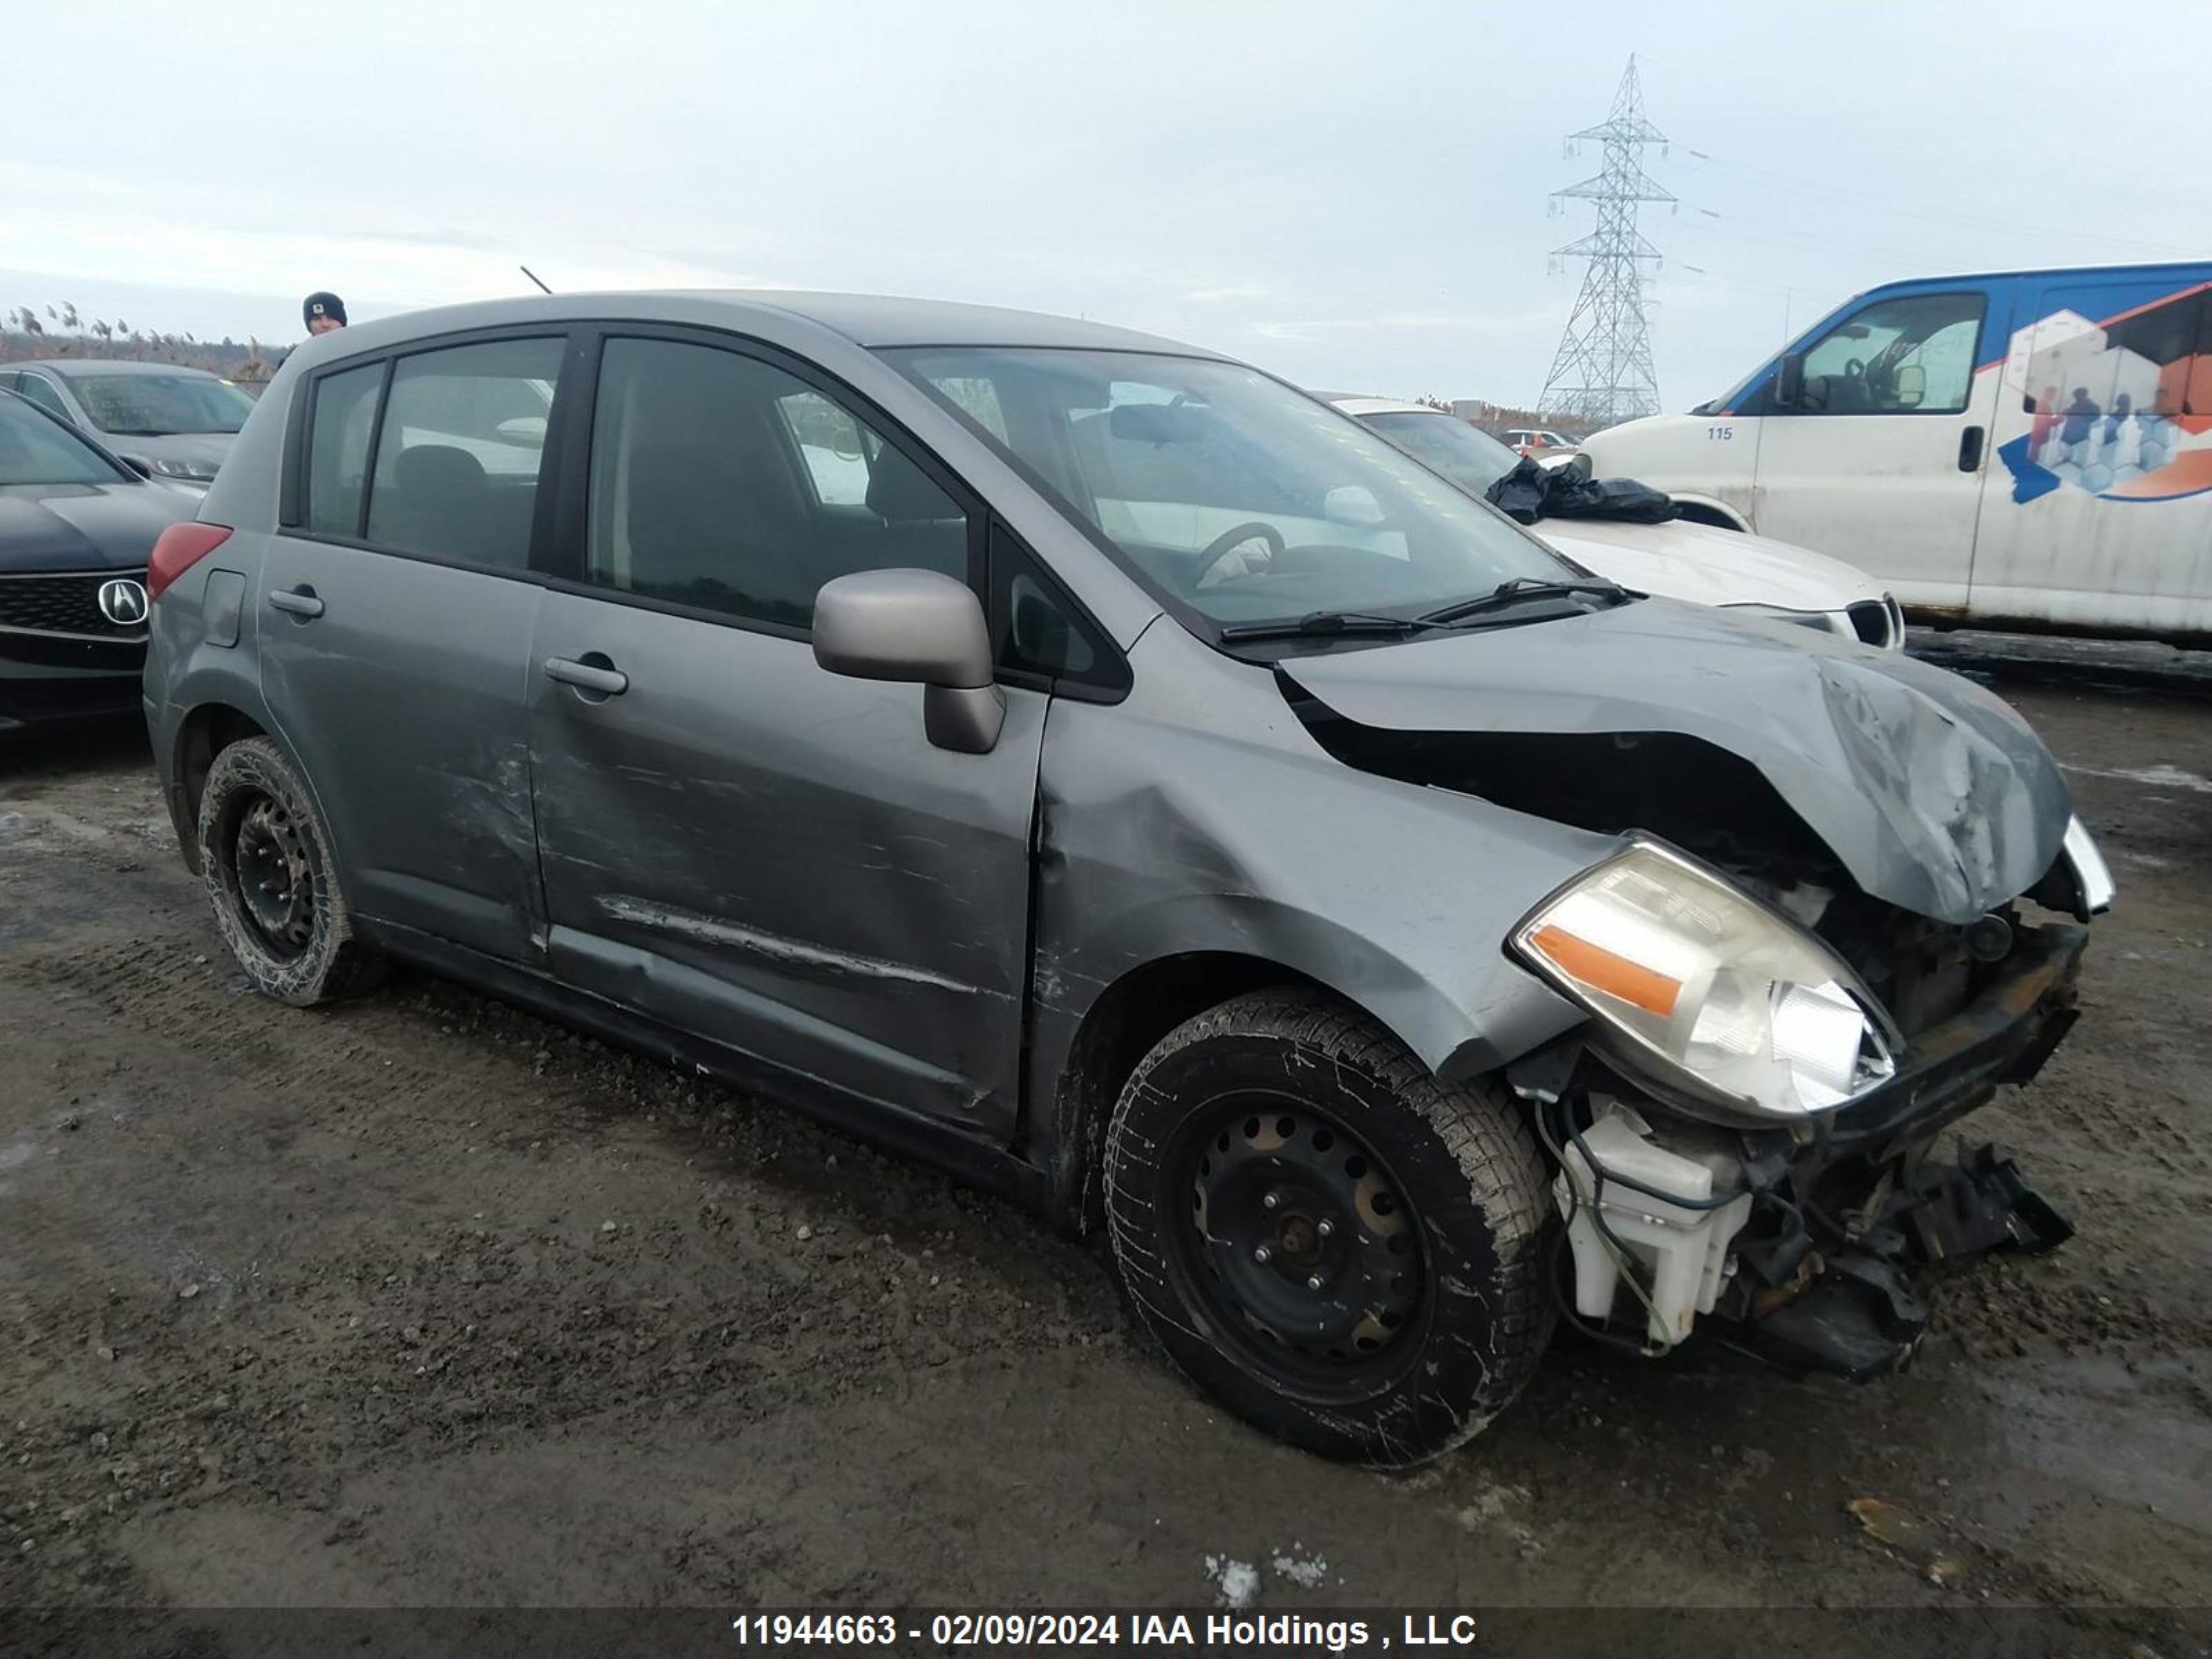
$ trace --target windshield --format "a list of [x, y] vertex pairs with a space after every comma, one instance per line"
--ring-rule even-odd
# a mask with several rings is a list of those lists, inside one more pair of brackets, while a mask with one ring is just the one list
[[0, 394], [0, 486], [31, 484], [111, 484], [125, 477], [95, 451], [57, 422], [15, 397]]
[[1512, 579], [1571, 580], [1578, 574], [1492, 510], [1455, 489], [1352, 418], [1242, 364], [1152, 354], [1032, 349], [928, 347], [882, 353], [1012, 458], [1103, 539], [1164, 604], [1218, 625], [1293, 619], [1321, 611], [1357, 611], [1409, 616], [1482, 594]]
[[253, 408], [252, 400], [235, 387], [211, 376], [188, 374], [131, 374], [70, 377], [70, 386], [95, 427], [110, 434], [153, 436], [189, 434], [235, 434]]
[[1522, 458], [1504, 444], [1458, 417], [1439, 411], [1383, 411], [1359, 417], [1425, 464], [1474, 495], [1481, 495], [1492, 484], [1517, 466]]

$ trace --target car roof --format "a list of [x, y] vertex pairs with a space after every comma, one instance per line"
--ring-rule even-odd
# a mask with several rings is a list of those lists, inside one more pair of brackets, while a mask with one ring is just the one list
[[216, 380], [222, 378], [202, 368], [182, 364], [126, 359], [69, 358], [23, 360], [0, 366], [9, 369], [45, 368], [68, 378], [87, 374], [160, 374], [171, 375], [182, 374]]
[[1211, 357], [1219, 354], [1145, 333], [1091, 321], [1012, 309], [931, 300], [857, 294], [747, 289], [595, 292], [520, 296], [411, 313], [360, 324], [319, 337], [355, 349], [376, 349], [441, 332], [550, 321], [581, 321], [598, 319], [695, 321], [708, 309], [734, 325], [753, 316], [803, 319], [866, 349], [939, 345], [1116, 349]]

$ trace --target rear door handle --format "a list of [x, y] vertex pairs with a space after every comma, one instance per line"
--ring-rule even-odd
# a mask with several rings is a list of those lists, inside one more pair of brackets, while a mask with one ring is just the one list
[[552, 656], [544, 661], [544, 672], [552, 680], [604, 696], [617, 696], [626, 691], [629, 683], [627, 676], [602, 659], [599, 664]]
[[1961, 432], [1958, 454], [1959, 471], [1970, 473], [1978, 471], [1981, 464], [1984, 429], [1980, 424], [1966, 426]]
[[309, 586], [298, 588], [272, 590], [267, 597], [273, 608], [303, 619], [320, 617], [325, 612], [325, 604]]

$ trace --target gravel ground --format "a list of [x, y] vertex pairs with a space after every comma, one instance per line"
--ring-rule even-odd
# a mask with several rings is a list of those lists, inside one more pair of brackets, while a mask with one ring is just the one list
[[761, 1102], [675, 1074], [447, 984], [415, 977], [333, 1012], [299, 1013], [246, 994], [176, 854], [141, 740], [129, 731], [0, 752], [0, 1650], [230, 1650], [198, 1609], [234, 1607], [1211, 1605], [1232, 1565], [1249, 1565], [1261, 1609], [1355, 1606], [2054, 1608], [2095, 1651], [2202, 1652], [2212, 1628], [2212, 701], [2039, 676], [2004, 689], [2059, 751], [2122, 884], [2122, 908], [2096, 930], [2081, 1025], [2039, 1081], [1968, 1125], [2008, 1145], [2081, 1231], [2051, 1258], [1974, 1262], [1933, 1286], [1934, 1331], [1913, 1372], [1869, 1388], [1786, 1382], [1711, 1344], [1652, 1365], [1563, 1345], [1522, 1401], [1467, 1451], [1408, 1476], [1380, 1477], [1305, 1457], [1226, 1419], [1134, 1350], [1099, 1249]]

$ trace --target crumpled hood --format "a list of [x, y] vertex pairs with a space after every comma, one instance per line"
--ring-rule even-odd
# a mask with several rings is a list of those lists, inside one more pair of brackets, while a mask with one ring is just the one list
[[144, 568], [155, 539], [170, 524], [192, 517], [193, 501], [183, 494], [143, 483], [0, 486], [0, 571], [60, 571]]
[[[1399, 645], [1290, 658], [1281, 672], [1345, 720], [1378, 730], [1577, 736], [1670, 732], [1710, 744], [1753, 765], [1866, 892], [1916, 914], [1960, 925], [2033, 886], [2056, 860], [2073, 808], [2057, 763], [2033, 730], [1996, 696], [1943, 669], [1792, 626], [1655, 599], [1569, 619], [1418, 638]], [[1725, 799], [1711, 802], [1716, 816], [1729, 811]]]
[[1836, 611], [1856, 601], [1881, 599], [1881, 584], [1853, 567], [1814, 551], [1767, 538], [1679, 520], [1658, 525], [1545, 518], [1530, 526], [1531, 532], [1577, 563], [1638, 591], [1713, 605], [1754, 603], [1795, 610]]

